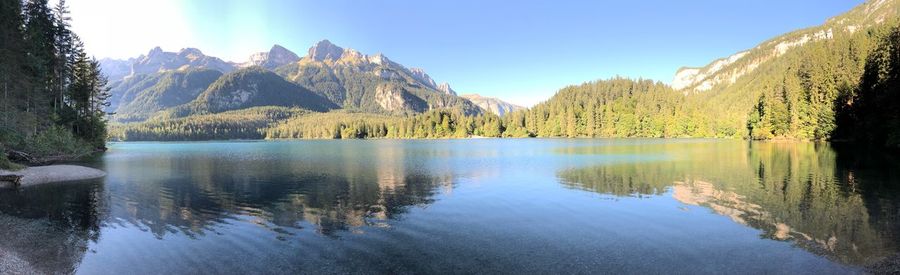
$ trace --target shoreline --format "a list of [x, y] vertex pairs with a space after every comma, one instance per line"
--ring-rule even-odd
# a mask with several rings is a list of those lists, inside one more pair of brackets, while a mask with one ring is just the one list
[[[47, 166], [32, 166], [21, 170], [15, 171], [0, 170], [0, 175], [17, 175], [22, 176], [18, 187], [26, 187], [44, 184], [62, 182], [85, 180], [101, 178], [107, 175], [107, 173], [98, 169], [75, 165], [51, 165]], [[0, 188], [8, 188], [12, 187], [12, 183], [4, 181], [0, 181]]]

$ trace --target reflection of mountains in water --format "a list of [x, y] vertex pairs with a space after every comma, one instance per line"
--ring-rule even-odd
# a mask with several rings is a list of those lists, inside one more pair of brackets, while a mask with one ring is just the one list
[[168, 234], [181, 234], [194, 238], [202, 238], [207, 234], [221, 234], [217, 227], [237, 221], [253, 223], [272, 231], [276, 238], [283, 239], [293, 234], [287, 228], [312, 230], [318, 234], [329, 236], [367, 226], [385, 227], [412, 207], [433, 203], [435, 194], [453, 189], [453, 179], [449, 173], [425, 173], [445, 171], [446, 167], [404, 167], [402, 150], [382, 149], [375, 159], [362, 164], [350, 161], [328, 162], [274, 162], [270, 159], [235, 160], [231, 159], [157, 154], [149, 160], [119, 160], [102, 163], [110, 175], [102, 182], [38, 186], [18, 191], [0, 190], [0, 223], [5, 225], [4, 232], [0, 232], [0, 261], [26, 264], [24, 271], [32, 270], [36, 273], [71, 273], [79, 266], [90, 244], [99, 240], [102, 227], [136, 227], [162, 240]]
[[789, 144], [762, 143], [749, 146], [745, 143], [728, 148], [702, 144], [690, 145], [676, 160], [624, 165], [609, 165], [565, 170], [557, 173], [562, 182], [571, 187], [610, 195], [639, 197], [664, 195], [670, 193], [673, 198], [685, 204], [703, 206], [738, 223], [761, 230], [764, 238], [793, 241], [797, 246], [848, 264], [867, 264], [898, 252], [900, 245], [900, 202], [897, 184], [900, 180], [889, 167], [897, 167], [897, 161], [839, 152], [826, 145], [809, 143]]
[[[349, 159], [339, 161], [305, 162], [275, 161], [265, 158], [236, 160], [221, 158], [161, 155], [141, 162], [149, 165], [136, 165], [125, 163], [108, 163], [107, 167], [111, 172], [107, 184], [119, 188], [113, 194], [113, 216], [115, 222], [132, 224], [146, 229], [161, 239], [169, 232], [179, 232], [195, 238], [214, 231], [212, 227], [232, 219], [246, 220], [271, 229], [280, 234], [285, 233], [284, 227], [299, 229], [311, 227], [318, 233], [327, 235], [364, 226], [390, 226], [386, 221], [406, 212], [410, 206], [430, 204], [440, 187], [450, 188], [453, 179], [448, 176], [435, 176], [424, 171], [405, 169], [401, 153], [386, 148], [373, 160], [362, 164]], [[131, 178], [116, 178], [116, 175], [126, 175]], [[141, 181], [137, 185], [128, 181]]]

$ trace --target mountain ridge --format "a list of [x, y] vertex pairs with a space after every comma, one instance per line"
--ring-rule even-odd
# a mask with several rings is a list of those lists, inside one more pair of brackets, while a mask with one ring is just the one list
[[[272, 71], [284, 80], [291, 82], [335, 104], [339, 108], [358, 110], [366, 112], [409, 113], [419, 113], [434, 109], [447, 108], [459, 108], [466, 113], [475, 114], [482, 112], [481, 108], [472, 102], [456, 95], [455, 91], [445, 82], [438, 85], [422, 68], [408, 68], [391, 60], [381, 53], [367, 55], [353, 49], [340, 47], [327, 40], [322, 40], [311, 46], [303, 58], [276, 43], [269, 51], [252, 54], [247, 62], [239, 63], [224, 61], [216, 57], [205, 55], [201, 50], [194, 48], [184, 48], [176, 52], [168, 52], [156, 46], [145, 54], [126, 60], [104, 59], [100, 64], [110, 70], [111, 104], [105, 110], [115, 113], [114, 119], [121, 122], [138, 121], [154, 116], [150, 113], [174, 106], [169, 102], [152, 102], [169, 97], [160, 97], [158, 93], [201, 96], [197, 91], [204, 91], [207, 87], [195, 87], [165, 86], [172, 85], [171, 77], [198, 70], [217, 71], [222, 78], [233, 72], [247, 69]], [[211, 86], [213, 81], [205, 81], [206, 86]], [[192, 107], [180, 110], [200, 110]], [[140, 110], [139, 106], [147, 106], [146, 110]], [[265, 78], [274, 81], [279, 81], [269, 77]], [[176, 101], [185, 105], [184, 100]], [[333, 108], [318, 108], [324, 110]]]
[[783, 55], [796, 48], [812, 42], [833, 39], [836, 33], [851, 34], [882, 23], [889, 18], [896, 18], [900, 12], [900, 2], [891, 0], [870, 0], [844, 13], [830, 18], [821, 25], [806, 28], [789, 32], [764, 41], [749, 49], [738, 52], [727, 57], [716, 59], [703, 67], [691, 67], [687, 66], [679, 68], [673, 78], [671, 85], [674, 89], [682, 91], [686, 94], [713, 90], [716, 86], [734, 84], [738, 78], [752, 72], [764, 64]]

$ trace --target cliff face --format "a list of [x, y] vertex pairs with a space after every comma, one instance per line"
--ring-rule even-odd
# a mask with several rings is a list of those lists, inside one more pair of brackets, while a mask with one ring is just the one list
[[462, 95], [461, 97], [465, 98], [485, 110], [498, 115], [501, 116], [514, 111], [525, 109], [525, 107], [520, 106], [506, 102], [496, 98], [490, 97], [486, 97], [476, 94], [470, 94], [466, 95]]
[[290, 81], [312, 90], [342, 107], [371, 112], [421, 112], [438, 108], [461, 108], [468, 113], [479, 112], [479, 108], [470, 102], [457, 96], [447, 83], [437, 84], [423, 69], [406, 67], [389, 59], [383, 54], [368, 55], [353, 49], [338, 47], [326, 39], [315, 44], [308, 50], [308, 54], [296, 62], [279, 67], [275, 72]]
[[725, 58], [718, 59], [703, 67], [684, 67], [677, 71], [672, 82], [672, 87], [677, 90], [682, 90], [685, 94], [709, 91], [719, 86], [726, 86], [734, 83], [740, 78], [753, 72], [762, 65], [778, 58], [791, 50], [805, 45], [811, 42], [833, 39], [837, 34], [851, 34], [876, 24], [880, 24], [889, 18], [897, 16], [900, 12], [900, 1], [892, 0], [879, 0], [877, 1], [870, 1], [846, 13], [828, 20], [823, 25], [793, 32], [783, 35], [762, 43], [751, 49], [737, 53]]

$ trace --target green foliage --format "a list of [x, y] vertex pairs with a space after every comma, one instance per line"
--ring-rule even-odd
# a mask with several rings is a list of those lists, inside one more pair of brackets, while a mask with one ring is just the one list
[[140, 82], [130, 79], [117, 83], [116, 92], [122, 95], [118, 102], [125, 102], [116, 109], [116, 120], [121, 122], [142, 121], [148, 119], [150, 115], [158, 111], [190, 102], [220, 77], [222, 73], [218, 71], [207, 69], [191, 69], [184, 71], [174, 71], [159, 73], [152, 75], [142, 75]]
[[[888, 68], [886, 64], [891, 64], [891, 46], [880, 46], [878, 57], [870, 57], [867, 65], [867, 57], [888, 24], [853, 33], [835, 32], [833, 38], [811, 41], [765, 63], [732, 84], [703, 92], [682, 94], [663, 84], [649, 81], [616, 78], [564, 88], [551, 99], [528, 110], [508, 115], [504, 119], [512, 135], [527, 135], [543, 137], [720, 137], [766, 139], [830, 139], [839, 127], [838, 113], [842, 106], [837, 102], [851, 98], [865, 71], [881, 72], [861, 81], [870, 90], [896, 90], [896, 70]], [[869, 92], [877, 103], [871, 108], [857, 108], [869, 110], [868, 119], [856, 119], [885, 128], [877, 133], [900, 128], [891, 123], [900, 120], [896, 118], [896, 106], [888, 103], [897, 101], [891, 92]], [[900, 140], [900, 134], [881, 134], [888, 144], [895, 144], [889, 140]], [[760, 54], [752, 50], [748, 55], [752, 57]], [[898, 41], [889, 36], [885, 41]], [[863, 111], [857, 117], [867, 116]], [[857, 133], [869, 133], [858, 129]]]
[[466, 116], [464, 111], [453, 109], [441, 109], [426, 112], [418, 115], [402, 116], [393, 116], [339, 111], [335, 112], [313, 114], [299, 117], [281, 123], [266, 130], [266, 138], [274, 139], [281, 138], [334, 138], [353, 139], [376, 138], [462, 138], [474, 136], [500, 137], [503, 130], [499, 117], [492, 115], [486, 115]]
[[267, 106], [299, 107], [315, 111], [325, 111], [335, 108], [334, 104], [298, 85], [289, 82], [277, 75], [260, 67], [252, 67], [233, 72], [221, 77], [213, 83], [191, 103], [181, 107], [191, 109], [190, 114], [205, 113], [215, 113], [252, 107]]
[[340, 110], [324, 113], [316, 113], [297, 108], [275, 107], [258, 107], [215, 114], [196, 115], [172, 119], [155, 119], [139, 123], [112, 124], [110, 138], [129, 141], [152, 140], [202, 140], [225, 139], [292, 139], [296, 138], [319, 139], [409, 138], [462, 138], [475, 136], [492, 137], [502, 137], [506, 128], [501, 119], [495, 115], [466, 115], [464, 111], [455, 109], [432, 110], [418, 115], [386, 115]]
[[139, 123], [111, 124], [110, 138], [114, 140], [133, 141], [162, 141], [185, 140], [214, 140], [237, 139], [260, 139], [265, 138], [262, 131], [274, 123], [309, 112], [300, 108], [271, 107], [259, 107], [213, 114], [196, 115], [174, 119], [151, 120]]
[[860, 83], [855, 93], [841, 98], [839, 112], [839, 119], [843, 122], [838, 132], [844, 137], [877, 146], [885, 146], [895, 148], [900, 148], [900, 25], [897, 25], [882, 36], [878, 45], [868, 57]]
[[2, 134], [0, 141], [8, 148], [26, 152], [38, 157], [44, 157], [57, 154], [54, 159], [64, 156], [76, 156], [104, 146], [106, 138], [104, 109], [108, 98], [105, 77], [101, 74], [98, 62], [88, 57], [76, 35], [69, 30], [69, 13], [64, 1], [59, 1], [54, 9], [49, 8], [46, 0], [28, 0], [23, 3], [19, 1], [3, 1], [0, 6], [0, 86], [3, 95], [0, 104], [0, 127]]
[[67, 128], [60, 126], [52, 126], [47, 129], [27, 137], [21, 149], [36, 157], [68, 156], [79, 157], [91, 153], [93, 147], [88, 143], [77, 137]]
[[695, 136], [699, 134], [696, 128], [683, 126], [682, 121], [692, 121], [690, 113], [684, 111], [683, 104], [685, 97], [664, 84], [647, 80], [633, 80], [622, 78], [615, 78], [608, 80], [591, 82], [576, 86], [566, 87], [549, 100], [537, 105], [530, 109], [511, 113], [504, 117], [505, 124], [510, 132], [504, 135], [514, 137], [534, 136], [541, 137], [668, 137]]

